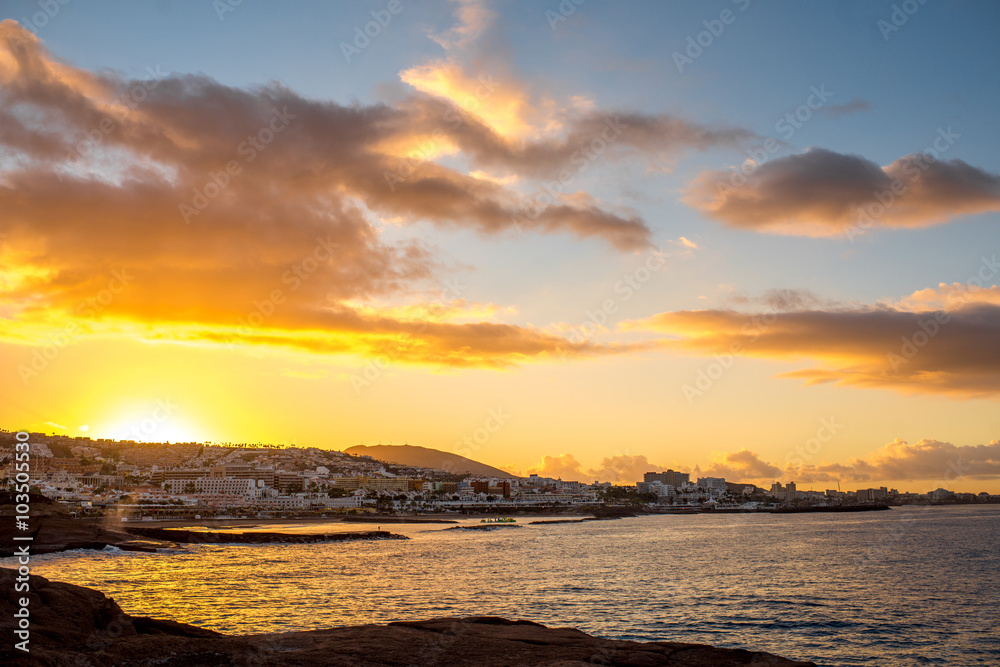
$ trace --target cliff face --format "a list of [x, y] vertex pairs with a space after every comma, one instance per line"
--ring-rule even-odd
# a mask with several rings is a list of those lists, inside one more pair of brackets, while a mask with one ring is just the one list
[[22, 593], [14, 592], [16, 571], [0, 567], [0, 634], [5, 638], [0, 648], [0, 663], [34, 666], [190, 667], [195, 665], [268, 666], [291, 667], [405, 665], [420, 665], [493, 667], [603, 665], [702, 667], [733, 667], [751, 665], [759, 667], [814, 667], [814, 663], [791, 661], [771, 654], [670, 642], [636, 642], [603, 640], [573, 629], [551, 628], [527, 621], [511, 621], [494, 617], [446, 618], [266, 635], [229, 636], [175, 622], [126, 615], [114, 601], [97, 591], [30, 575], [31, 649], [27, 654], [12, 648], [13, 616]]

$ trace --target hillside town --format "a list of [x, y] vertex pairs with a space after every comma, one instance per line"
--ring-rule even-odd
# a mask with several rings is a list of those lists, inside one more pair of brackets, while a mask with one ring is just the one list
[[[925, 493], [910, 493], [884, 487], [853, 490], [799, 490], [794, 481], [776, 482], [768, 488], [711, 477], [690, 478], [690, 474], [671, 470], [646, 472], [642, 481], [631, 485], [546, 478], [536, 475], [479, 477], [462, 471], [400, 465], [366, 456], [309, 447], [222, 443], [151, 443], [30, 433], [31, 486], [34, 491], [70, 506], [80, 517], [112, 513], [125, 519], [236, 516], [276, 516], [332, 514], [563, 509], [626, 505], [649, 511], [749, 511], [785, 507], [1000, 502], [1000, 495], [957, 493], [941, 488]], [[0, 483], [6, 489], [14, 481], [15, 432], [0, 431]]]

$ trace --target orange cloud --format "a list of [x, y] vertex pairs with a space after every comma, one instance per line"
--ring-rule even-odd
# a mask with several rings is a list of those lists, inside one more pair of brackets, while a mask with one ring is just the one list
[[[402, 103], [412, 117], [409, 132], [438, 135], [436, 146], [453, 145], [476, 164], [489, 169], [514, 172], [520, 176], [571, 181], [570, 176], [596, 170], [603, 164], [638, 158], [656, 165], [673, 160], [688, 150], [706, 150], [718, 147], [739, 147], [755, 136], [739, 127], [702, 124], [664, 114], [653, 114], [625, 111], [566, 108], [551, 103], [533, 104], [521, 84], [514, 80], [491, 76], [473, 80], [463, 74], [470, 81], [460, 90], [472, 90], [474, 94], [415, 94]], [[493, 116], [502, 117], [496, 124], [489, 118]], [[502, 93], [504, 88], [512, 88], [515, 92]], [[434, 68], [435, 76], [441, 76], [441, 70]]]
[[917, 228], [944, 223], [961, 216], [1000, 210], [1000, 175], [989, 173], [958, 160], [939, 160], [926, 153], [916, 153], [905, 156], [884, 167], [858, 156], [839, 154], [828, 150], [813, 148], [801, 154], [776, 159], [760, 164], [748, 163], [733, 171], [708, 171], [697, 177], [688, 187], [684, 201], [705, 214], [735, 227], [782, 234], [810, 236], [828, 236], [847, 235], [850, 239], [875, 228]]
[[898, 308], [913, 311], [946, 310], [967, 302], [985, 303], [1000, 305], [1000, 286], [995, 285], [988, 287], [984, 287], [957, 282], [949, 284], [940, 282], [937, 288], [930, 288], [919, 290], [893, 304]]
[[[789, 464], [782, 468], [765, 460], [757, 453], [745, 448], [735, 452], [720, 453], [705, 467], [695, 466], [690, 473], [692, 483], [701, 476], [721, 477], [731, 482], [753, 483], [767, 488], [772, 481], [793, 480], [803, 484], [821, 484], [848, 482], [930, 481], [938, 486], [961, 479], [988, 480], [1000, 479], [1000, 439], [983, 445], [961, 446], [931, 439], [923, 439], [913, 444], [897, 439], [863, 457], [852, 458], [846, 463]], [[587, 482], [594, 480], [627, 483], [641, 482], [644, 472], [666, 470], [666, 466], [650, 464], [645, 456], [616, 455], [604, 459], [601, 468], [585, 469], [570, 453], [559, 456], [544, 456], [538, 465], [529, 471], [540, 476]]]
[[763, 460], [755, 453], [746, 448], [735, 452], [726, 453], [719, 456], [704, 469], [696, 467], [694, 472], [692, 482], [697, 477], [719, 477], [738, 482], [759, 482], [770, 479], [779, 479], [782, 473], [780, 468]]
[[1000, 479], [1000, 439], [984, 445], [960, 446], [931, 439], [923, 439], [913, 444], [897, 439], [866, 457], [853, 459], [848, 464], [834, 464], [826, 463], [789, 468], [785, 474], [807, 483], [843, 480], [862, 482], [917, 480], [929, 480], [941, 487], [959, 479], [991, 480]]
[[[609, 211], [586, 193], [568, 192], [526, 215], [522, 198], [499, 177], [489, 181], [439, 164], [413, 144], [427, 136], [464, 153], [473, 167], [515, 169], [538, 179], [573, 159], [582, 144], [610, 131], [618, 135], [609, 153], [638, 156], [736, 143], [747, 134], [739, 129], [714, 129], [664, 116], [587, 111], [569, 118], [564, 133], [532, 139], [508, 139], [449, 97], [416, 92], [393, 105], [351, 106], [308, 100], [277, 84], [250, 89], [227, 87], [203, 76], [170, 75], [151, 68], [146, 80], [127, 80], [109, 72], [94, 73], [57, 61], [37, 39], [12, 20], [0, 21], [0, 142], [9, 158], [0, 171], [0, 233], [6, 270], [0, 285], [0, 314], [8, 320], [4, 339], [25, 343], [71, 332], [71, 337], [117, 335], [147, 340], [271, 346], [328, 354], [383, 355], [388, 348], [404, 363], [505, 367], [540, 358], [620, 353], [649, 345], [575, 345], [558, 335], [496, 322], [497, 311], [454, 300], [447, 312], [420, 304], [429, 286], [440, 279], [443, 263], [435, 249], [414, 239], [387, 243], [371, 218], [383, 216], [400, 225], [428, 221], [441, 227], [471, 228], [487, 236], [507, 232], [564, 233], [601, 240], [625, 252], [649, 248], [652, 232], [638, 215]], [[440, 82], [445, 93], [472, 84], [461, 69], [449, 66], [420, 80]], [[530, 107], [543, 114], [512, 86], [495, 91], [505, 115]]]
[[444, 268], [434, 249], [416, 240], [387, 243], [370, 219], [372, 213], [405, 224], [427, 220], [442, 227], [467, 227], [489, 235], [514, 229], [598, 238], [626, 251], [649, 247], [651, 232], [640, 218], [605, 211], [593, 200], [562, 199], [531, 216], [521, 216], [520, 198], [503, 184], [455, 171], [424, 157], [403, 161], [388, 148], [439, 131], [469, 156], [489, 156], [493, 131], [472, 119], [456, 128], [438, 111], [457, 108], [451, 102], [418, 95], [393, 106], [346, 106], [308, 100], [277, 84], [248, 90], [228, 87], [202, 76], [169, 75], [154, 70], [146, 80], [125, 80], [109, 72], [93, 73], [57, 62], [35, 37], [9, 19], [0, 24], [0, 143], [9, 158], [0, 171], [0, 232], [5, 270], [0, 282], [0, 308], [6, 340], [35, 344], [71, 330], [71, 337], [117, 335], [149, 340], [273, 346], [331, 354], [396, 354], [401, 362], [455, 366], [507, 367], [533, 359], [622, 352], [629, 346], [574, 345], [558, 336], [494, 321], [498, 308], [454, 300], [440, 307], [420, 302]]
[[564, 454], [560, 456], [544, 456], [538, 464], [528, 471], [540, 476], [571, 481], [591, 482], [595, 480], [617, 483], [632, 484], [643, 479], [644, 473], [655, 470], [667, 470], [665, 466], [654, 465], [643, 455], [616, 454], [612, 456], [603, 458], [599, 467], [584, 469], [572, 454]]
[[478, 77], [468, 74], [459, 64], [449, 61], [436, 61], [400, 72], [400, 79], [419, 91], [449, 101], [464, 113], [476, 117], [492, 130], [502, 136], [527, 136], [535, 133], [534, 127], [527, 117], [534, 112], [529, 103], [527, 93], [508, 80], [499, 81], [493, 74]]
[[[939, 393], [959, 397], [995, 396], [1000, 393], [1000, 304], [971, 299], [948, 310], [906, 310], [889, 306], [871, 307], [845, 307], [827, 310], [806, 309], [744, 313], [733, 310], [670, 311], [642, 321], [626, 323], [625, 328], [659, 331], [676, 337], [660, 342], [664, 346], [702, 354], [758, 357], [785, 361], [814, 360], [819, 366], [784, 373], [781, 377], [800, 378], [811, 384], [827, 382], [863, 387], [888, 388], [908, 393]], [[975, 294], [993, 294], [992, 290], [983, 290]]]

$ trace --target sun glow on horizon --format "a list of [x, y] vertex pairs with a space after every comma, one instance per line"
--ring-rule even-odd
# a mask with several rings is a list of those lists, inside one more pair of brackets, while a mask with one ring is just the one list
[[91, 427], [87, 435], [97, 438], [103, 437], [118, 440], [132, 440], [138, 442], [161, 443], [203, 442], [208, 440], [204, 435], [204, 430], [199, 425], [172, 414], [172, 407], [169, 401], [156, 401], [151, 410], [131, 410], [109, 423]]

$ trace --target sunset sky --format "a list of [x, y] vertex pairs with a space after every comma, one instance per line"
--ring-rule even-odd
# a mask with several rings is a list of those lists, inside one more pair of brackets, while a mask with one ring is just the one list
[[647, 470], [673, 468], [763, 484], [794, 479], [803, 488], [887, 487], [1000, 492], [1000, 143], [999, 5], [989, 2], [766, 3], [748, 0], [679, 3], [408, 1], [353, 3], [229, 1], [33, 2], [0, 3], [0, 427], [109, 438], [283, 443], [341, 449], [358, 444], [414, 444], [454, 452], [520, 473], [633, 482]]

